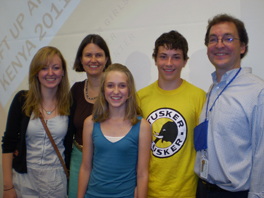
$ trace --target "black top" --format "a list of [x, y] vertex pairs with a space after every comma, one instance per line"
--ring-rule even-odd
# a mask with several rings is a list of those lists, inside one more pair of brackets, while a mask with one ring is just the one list
[[75, 129], [75, 140], [81, 145], [83, 144], [82, 135], [83, 131], [83, 127], [84, 121], [86, 118], [92, 114], [93, 104], [86, 101], [84, 94], [84, 92], [85, 80], [81, 82], [77, 82], [72, 86], [71, 91], [74, 100], [75, 112], [74, 110], [73, 122]]

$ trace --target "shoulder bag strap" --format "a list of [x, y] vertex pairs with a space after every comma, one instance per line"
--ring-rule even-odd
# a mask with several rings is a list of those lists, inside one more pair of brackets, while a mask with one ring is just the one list
[[69, 175], [68, 170], [60, 153], [56, 145], [50, 132], [45, 122], [41, 113], [41, 111], [39, 116], [42, 123], [49, 138], [58, 156], [61, 163], [62, 164], [67, 177], [67, 179], [69, 179]]

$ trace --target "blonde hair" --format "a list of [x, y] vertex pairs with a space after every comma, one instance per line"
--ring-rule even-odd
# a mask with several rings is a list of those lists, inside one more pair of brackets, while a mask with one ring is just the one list
[[100, 87], [100, 91], [97, 99], [93, 108], [93, 114], [92, 112], [94, 122], [102, 122], [109, 118], [109, 105], [106, 99], [105, 100], [104, 88], [106, 76], [107, 76], [109, 72], [113, 71], [117, 71], [125, 73], [127, 77], [127, 83], [129, 91], [128, 96], [128, 98], [126, 102], [125, 114], [125, 118], [123, 119], [128, 119], [130, 120], [132, 125], [134, 125], [139, 122], [138, 116], [141, 116], [142, 114], [141, 110], [137, 103], [136, 96], [136, 91], [135, 86], [134, 79], [131, 73], [127, 67], [123, 65], [116, 63], [111, 65], [105, 70], [105, 71], [102, 78]]
[[56, 47], [47, 46], [42, 48], [36, 53], [31, 62], [29, 70], [29, 90], [26, 94], [26, 100], [23, 106], [23, 110], [24, 110], [26, 115], [30, 117], [31, 113], [34, 112], [34, 118], [39, 117], [39, 104], [42, 104], [42, 100], [40, 84], [39, 80], [37, 76], [40, 70], [47, 65], [49, 60], [53, 59], [54, 55], [58, 55], [62, 62], [62, 67], [64, 72], [64, 76], [63, 76], [61, 81], [58, 86], [58, 91], [57, 89], [56, 97], [58, 104], [58, 109], [59, 115], [70, 115], [71, 96], [69, 91], [70, 87], [68, 77], [66, 61], [61, 53]]

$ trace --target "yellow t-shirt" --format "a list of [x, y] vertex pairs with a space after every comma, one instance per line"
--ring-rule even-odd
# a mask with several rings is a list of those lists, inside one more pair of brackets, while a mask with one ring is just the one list
[[171, 198], [175, 197], [180, 198], [182, 197], [195, 198], [198, 178], [193, 171], [196, 153], [194, 148], [193, 133], [194, 128], [198, 124], [200, 115], [205, 99], [205, 93], [202, 89], [198, 88], [184, 80], [179, 88], [169, 91], [164, 90], [159, 87], [157, 81], [150, 85], [138, 91], [139, 103], [143, 113], [143, 117], [148, 120], [152, 127], [152, 137], [151, 154], [149, 172], [149, 182], [148, 197], [163, 198]]

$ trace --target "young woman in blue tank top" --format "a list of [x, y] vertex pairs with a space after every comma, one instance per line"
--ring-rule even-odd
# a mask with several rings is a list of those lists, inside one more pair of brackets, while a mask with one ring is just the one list
[[83, 136], [83, 157], [79, 175], [78, 190], [78, 197], [93, 198], [101, 198], [105, 197], [120, 198], [135, 198], [133, 197], [143, 198], [147, 198], [148, 176], [148, 170], [150, 154], [151, 140], [151, 133], [149, 123], [141, 117], [141, 111], [136, 101], [135, 87], [133, 77], [130, 71], [124, 66], [120, 64], [113, 64], [108, 67], [103, 76], [99, 95], [93, 110], [93, 114], [86, 119], [84, 123]]

